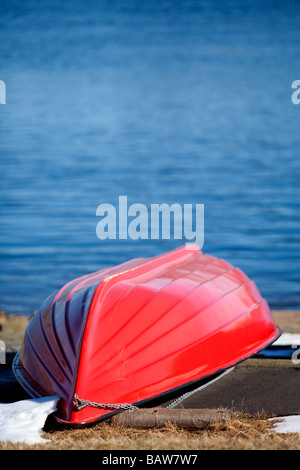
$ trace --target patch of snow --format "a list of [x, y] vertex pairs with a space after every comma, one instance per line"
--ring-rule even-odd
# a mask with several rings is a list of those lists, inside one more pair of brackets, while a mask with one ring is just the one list
[[41, 437], [43, 433], [42, 429], [48, 416], [57, 410], [57, 404], [60, 398], [56, 396], [43, 397], [43, 398], [23, 400], [12, 403], [0, 403], [0, 441], [22, 442], [27, 444], [44, 443], [49, 441]]
[[273, 430], [279, 433], [300, 433], [300, 415], [290, 415], [292, 416], [287, 416], [275, 418], [271, 418], [270, 421], [278, 420], [282, 420], [280, 422], [276, 423], [274, 423], [274, 427]]
[[299, 344], [300, 346], [300, 334], [286, 333], [282, 333], [282, 335], [272, 344], [276, 346], [281, 346], [285, 345], [286, 346], [290, 345], [295, 347], [296, 348]]

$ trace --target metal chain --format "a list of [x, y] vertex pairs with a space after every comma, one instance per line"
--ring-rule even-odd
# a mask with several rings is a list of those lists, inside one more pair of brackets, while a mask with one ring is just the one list
[[200, 391], [211, 385], [221, 378], [222, 377], [226, 375], [234, 369], [234, 367], [233, 367], [226, 370], [221, 374], [219, 376], [203, 385], [202, 385], [195, 389], [189, 392], [187, 392], [182, 395], [165, 407], [169, 409], [174, 408], [183, 401], [191, 396], [195, 393]]
[[86, 407], [87, 406], [98, 408], [117, 410], [121, 409], [126, 410], [134, 410], [138, 409], [138, 407], [134, 405], [126, 403], [122, 403], [108, 404], [92, 402], [88, 400], [80, 399], [79, 398], [77, 394], [75, 394], [73, 403], [75, 407], [75, 410], [78, 411]]
[[[80, 399], [75, 393], [73, 402], [75, 409], [75, 411], [79, 411], [87, 406], [98, 408], [116, 410], [135, 410], [140, 409], [136, 406], [131, 404], [125, 403], [106, 404], [102, 403], [92, 402], [88, 400]], [[226, 375], [234, 369], [233, 367], [226, 370], [216, 378], [201, 386], [189, 392], [185, 393], [168, 405], [167, 404], [166, 408], [174, 408], [180, 403], [184, 400], [188, 398], [195, 393], [206, 388], [214, 383], [222, 377]]]

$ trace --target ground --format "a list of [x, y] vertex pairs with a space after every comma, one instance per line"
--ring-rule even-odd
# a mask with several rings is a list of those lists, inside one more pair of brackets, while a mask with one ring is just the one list
[[[184, 402], [184, 407], [199, 408], [211, 408], [224, 407], [232, 410], [232, 418], [225, 423], [212, 425], [203, 430], [194, 431], [184, 430], [170, 426], [160, 429], [144, 429], [124, 428], [105, 422], [86, 428], [74, 429], [58, 426], [50, 419], [47, 424], [44, 436], [49, 442], [32, 446], [22, 444], [0, 443], [0, 450], [19, 449], [71, 450], [75, 449], [124, 450], [238, 450], [268, 449], [273, 450], [300, 450], [300, 434], [279, 434], [272, 430], [273, 425], [267, 418], [300, 413], [300, 399], [299, 395], [300, 371], [290, 360], [249, 359], [236, 367], [231, 373], [201, 392], [197, 393]], [[19, 349], [28, 320], [27, 317], [8, 316], [3, 313], [0, 317], [0, 339], [4, 340], [10, 357]], [[274, 319], [284, 332], [300, 333], [300, 312], [285, 312], [273, 311]], [[5, 389], [10, 390], [10, 399], [22, 399], [22, 392], [12, 375], [9, 367], [5, 370], [2, 366], [0, 379], [0, 401], [5, 401]]]

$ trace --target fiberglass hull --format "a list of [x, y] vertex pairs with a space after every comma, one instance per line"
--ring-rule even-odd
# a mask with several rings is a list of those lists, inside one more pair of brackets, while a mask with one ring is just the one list
[[187, 387], [193, 387], [255, 354], [276, 340], [280, 333], [267, 303], [261, 296], [255, 284], [239, 269], [225, 261], [203, 253], [197, 246], [190, 246], [175, 250], [148, 260], [138, 259], [113, 268], [100, 271], [72, 281], [47, 299], [27, 327], [20, 353], [15, 358], [13, 369], [18, 380], [33, 397], [56, 395], [60, 396], [59, 409], [55, 417], [62, 422], [74, 424], [90, 423], [105, 419], [118, 409], [94, 406], [76, 406], [76, 398], [102, 404], [131, 404], [149, 406], [158, 398], [168, 399], [170, 393], [183, 393]]

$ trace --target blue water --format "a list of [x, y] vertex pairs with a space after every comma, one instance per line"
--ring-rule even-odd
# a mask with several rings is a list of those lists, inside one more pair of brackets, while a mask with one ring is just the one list
[[205, 232], [204, 251], [226, 259], [242, 269], [255, 280], [261, 292], [273, 308], [300, 308], [300, 107], [291, 103], [292, 81], [300, 79], [300, 2], [295, 0], [282, 2], [264, 0], [146, 1], [136, 0], [116, 1], [2, 0], [0, 8], [0, 79], [6, 83], [6, 105], [0, 105], [0, 156], [1, 162], [0, 205], [0, 309], [25, 315], [37, 309], [44, 298], [75, 277], [140, 256], [152, 256], [181, 245], [186, 240], [99, 240], [96, 235], [96, 208], [103, 203], [117, 204], [119, 195], [127, 195], [129, 204], [186, 203], [205, 205]]

